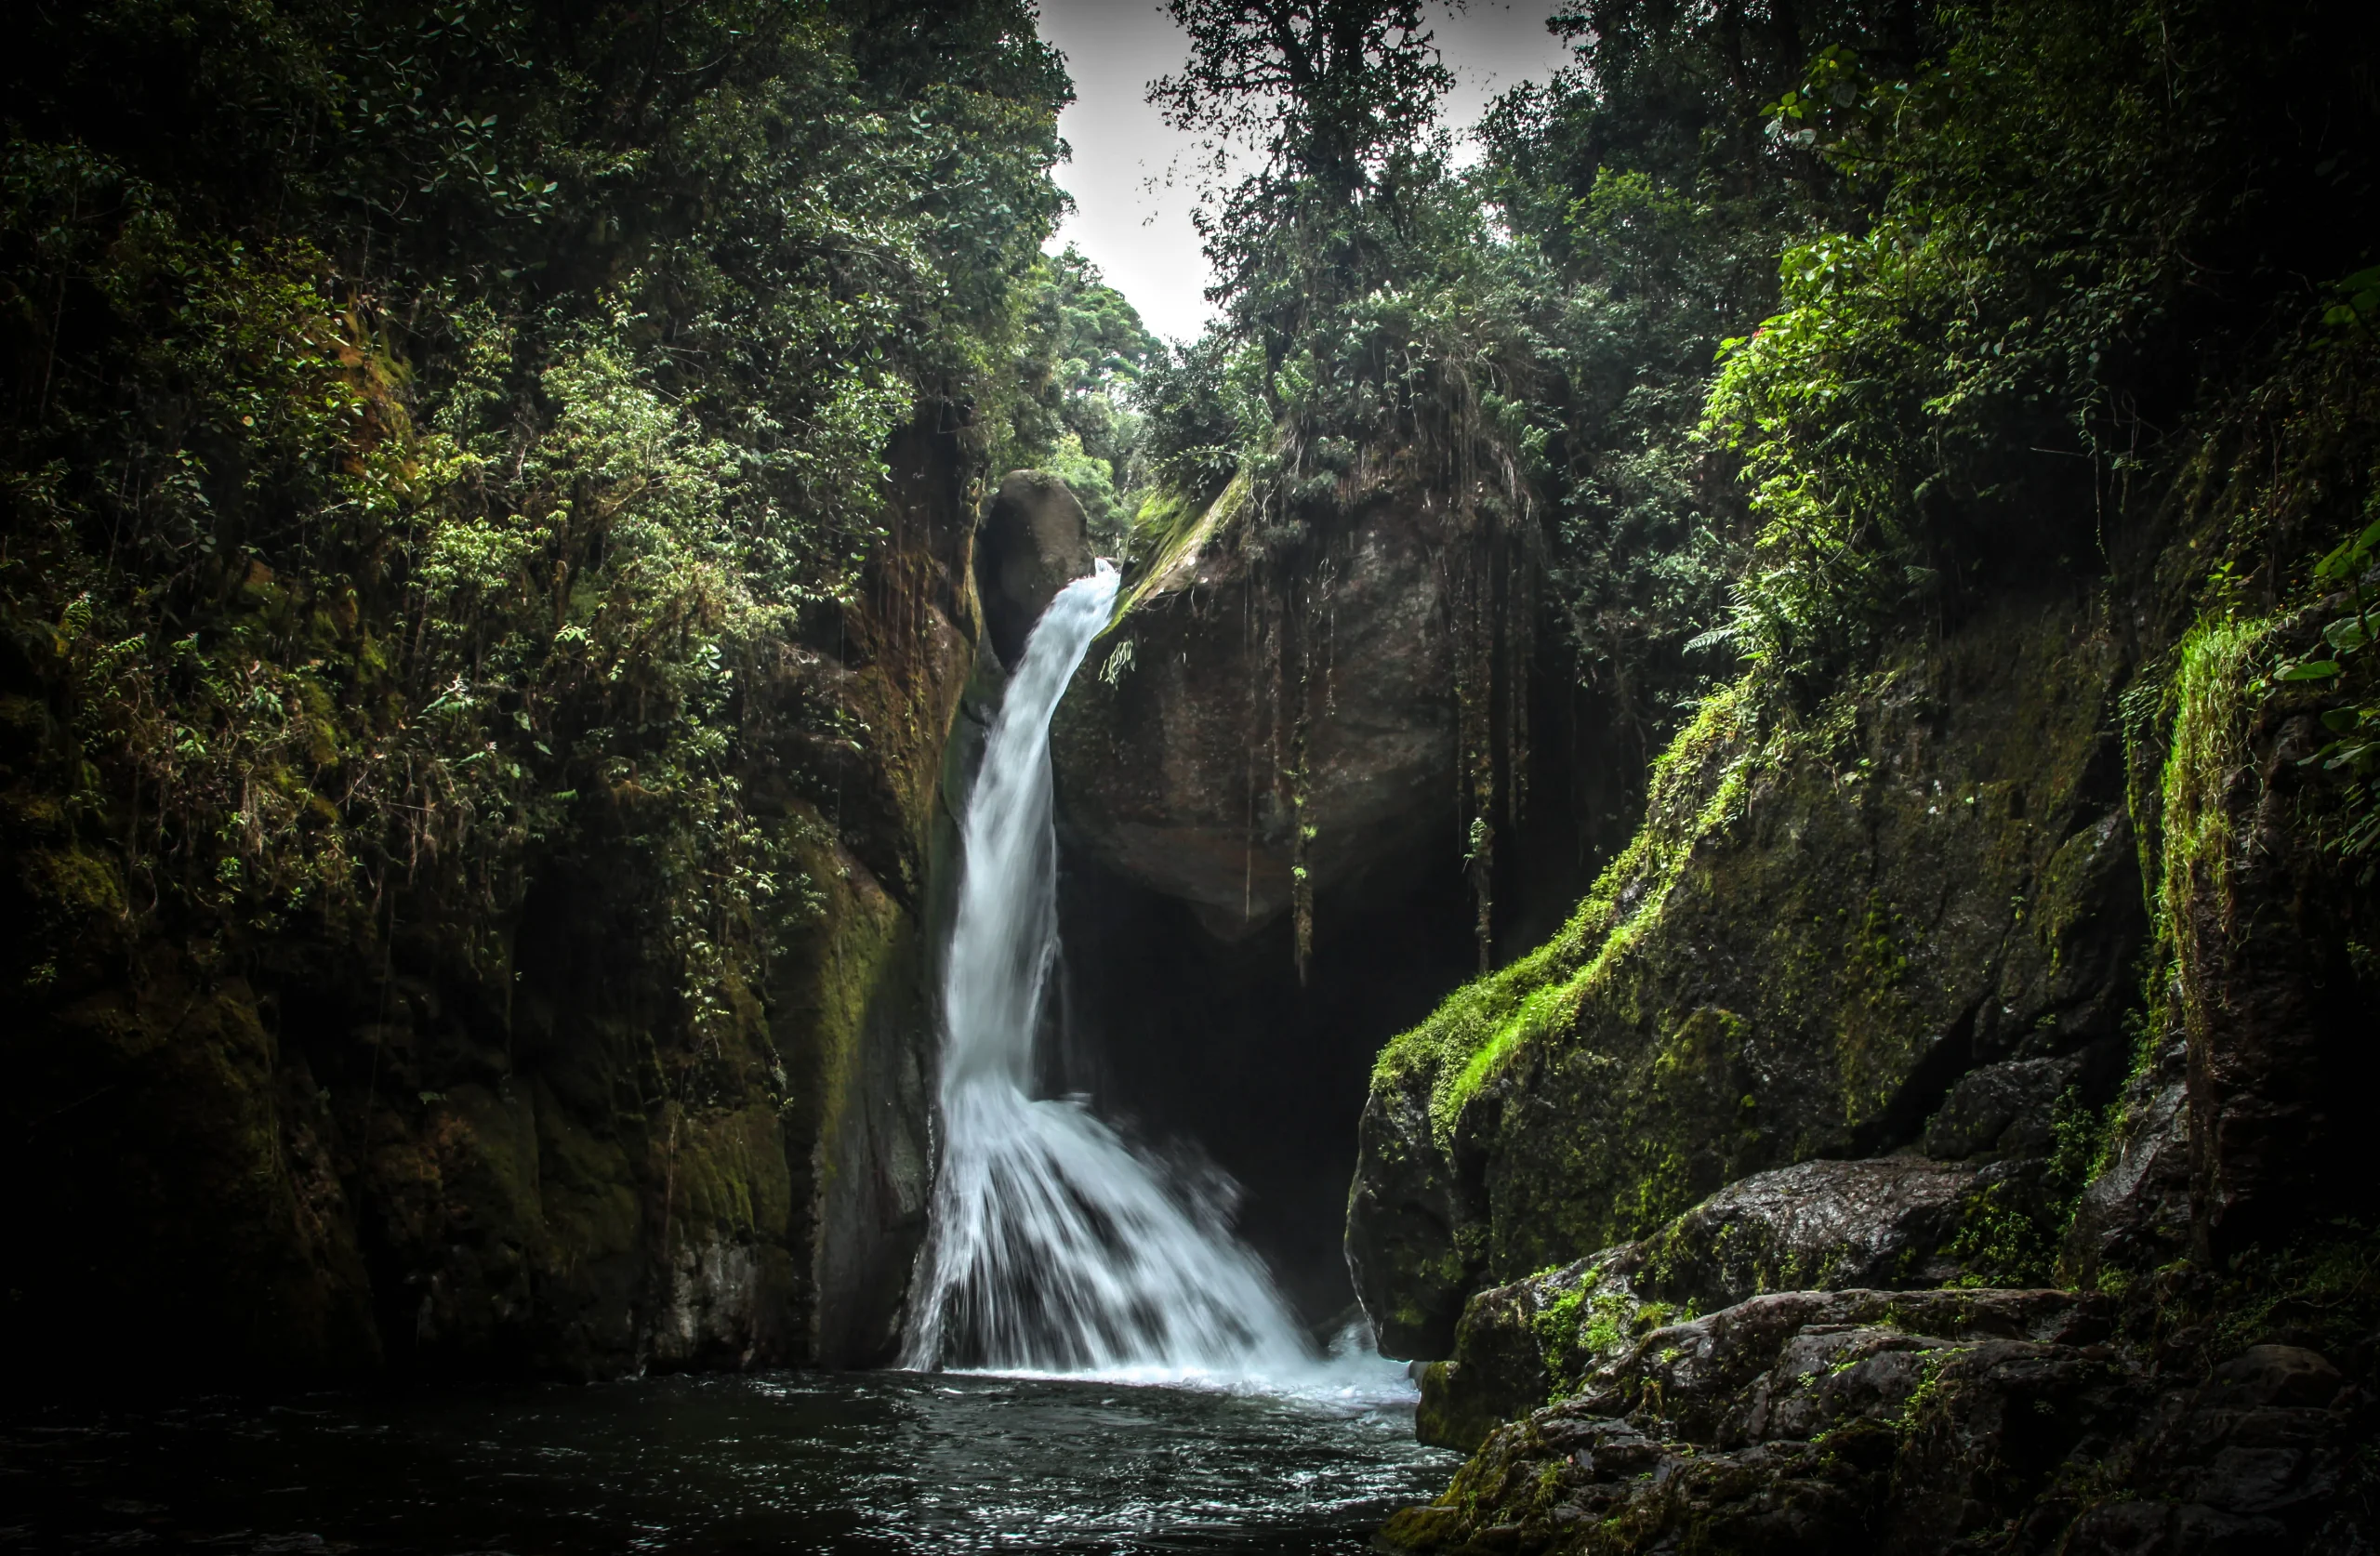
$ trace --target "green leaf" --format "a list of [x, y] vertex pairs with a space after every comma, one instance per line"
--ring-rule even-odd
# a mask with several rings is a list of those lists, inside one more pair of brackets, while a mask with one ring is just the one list
[[2322, 637], [2335, 650], [2342, 653], [2349, 653], [2367, 645], [2367, 637], [2360, 620], [2356, 617], [2346, 617], [2329, 624], [2323, 630]]
[[2321, 721], [2325, 727], [2335, 732], [2345, 732], [2356, 727], [2360, 718], [2360, 711], [2353, 708], [2341, 707], [2328, 710], [2321, 715]]
[[2294, 666], [2281, 671], [2274, 679], [2279, 681], [2296, 682], [2328, 679], [2338, 676], [2342, 667], [2334, 661], [2321, 660]]

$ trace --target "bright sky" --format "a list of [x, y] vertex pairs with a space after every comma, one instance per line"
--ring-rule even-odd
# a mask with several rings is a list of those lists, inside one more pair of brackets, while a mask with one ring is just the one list
[[[1078, 204], [1050, 247], [1074, 243], [1134, 305], [1150, 329], [1163, 337], [1196, 336], [1212, 311], [1202, 298], [1209, 276], [1189, 216], [1197, 198], [1192, 140], [1168, 127], [1144, 98], [1146, 82], [1180, 69], [1188, 53], [1182, 36], [1156, 0], [1040, 0], [1041, 33], [1065, 54], [1078, 96], [1059, 123], [1074, 156], [1056, 175]], [[1434, 6], [1435, 39], [1458, 83], [1445, 108], [1446, 122], [1460, 128], [1474, 123], [1491, 99], [1524, 78], [1543, 79], [1568, 60], [1565, 47], [1542, 24], [1554, 0], [1471, 0], [1460, 12]]]

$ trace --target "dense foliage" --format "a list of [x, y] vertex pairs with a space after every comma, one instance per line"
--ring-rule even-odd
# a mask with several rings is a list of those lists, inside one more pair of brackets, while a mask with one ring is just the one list
[[1034, 273], [1018, 376], [1020, 394], [1013, 456], [1031, 459], [1063, 478], [1083, 506], [1094, 537], [1103, 547], [1121, 541], [1131, 499], [1146, 482], [1142, 418], [1132, 402], [1141, 376], [1162, 358], [1164, 347], [1144, 325], [1129, 300], [1104, 282], [1096, 269], [1071, 245], [1039, 261]]
[[[697, 1005], [716, 1003], [805, 895], [783, 837], [751, 824], [735, 774], [750, 675], [800, 640], [829, 645], [880, 532], [887, 446], [906, 425], [1003, 427], [1038, 250], [1063, 198], [1048, 179], [1065, 78], [1021, 5], [912, 6], [891, 0], [713, 0], [670, 7], [457, 0], [358, 7], [333, 0], [118, 0], [28, 12], [6, 60], [0, 207], [7, 534], [0, 609], [15, 733], [61, 731], [70, 758], [57, 780], [69, 828], [124, 885], [118, 916], [162, 916], [202, 943], [314, 915], [364, 930], [397, 892], [432, 892], [459, 926], [516, 897], [528, 857], [595, 833], [621, 840], [651, 867], [655, 921]], [[833, 732], [840, 711], [824, 699], [799, 715]]]
[[[1378, 7], [1359, 36], [1334, 6], [1176, 6], [1194, 40], [1192, 69], [1152, 88], [1175, 121], [1241, 139], [1258, 170], [1214, 196], [1207, 216], [1223, 323], [1147, 381], [1152, 469], [1199, 498], [1245, 470], [1254, 494], [1248, 538], [1277, 558], [1325, 546], [1390, 465], [1471, 501], [1495, 632], [1542, 644], [1558, 620], [1580, 677], [1647, 758], [1715, 682], [1746, 665], [1805, 697], [1893, 634], [1953, 618], [1978, 586], [2104, 571], [2126, 521], [2248, 439], [2293, 396], [2331, 394], [2334, 427], [2357, 391], [2323, 374], [2361, 372], [2373, 231], [2359, 203], [2372, 178], [2371, 24], [2352, 7], [1847, 3], [1825, 7], [1609, 1], [1555, 14], [1578, 63], [1494, 106], [1468, 172], [1412, 128], [1443, 87], [1424, 7]], [[2300, 587], [2355, 506], [2336, 469], [2233, 494], [2266, 521], [2232, 549], [2226, 588], [2276, 602]], [[2334, 762], [2370, 766], [2356, 715], [2336, 714]], [[1472, 751], [1526, 743], [1502, 713], [1465, 732]], [[1510, 780], [1478, 771], [1480, 818]]]

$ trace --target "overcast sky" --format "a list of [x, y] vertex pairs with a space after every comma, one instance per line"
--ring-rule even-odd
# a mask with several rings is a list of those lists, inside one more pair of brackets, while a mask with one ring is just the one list
[[[1209, 276], [1189, 216], [1196, 199], [1191, 140], [1167, 127], [1144, 97], [1147, 81], [1181, 68], [1187, 46], [1157, 0], [1041, 0], [1041, 34], [1064, 52], [1078, 95], [1059, 124], [1074, 155], [1056, 174], [1078, 205], [1051, 247], [1074, 243], [1134, 305], [1148, 326], [1161, 336], [1187, 338], [1198, 334], [1210, 311], [1201, 296]], [[1554, 0], [1471, 0], [1460, 13], [1433, 5], [1433, 30], [1458, 83], [1446, 106], [1446, 122], [1459, 128], [1474, 122], [1492, 98], [1525, 77], [1543, 79], [1567, 60], [1565, 46], [1543, 28]]]

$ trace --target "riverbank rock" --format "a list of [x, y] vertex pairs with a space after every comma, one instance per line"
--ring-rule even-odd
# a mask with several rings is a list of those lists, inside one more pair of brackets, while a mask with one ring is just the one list
[[1042, 470], [1009, 471], [987, 508], [975, 535], [974, 571], [986, 635], [1003, 667], [1012, 669], [1020, 659], [1031, 629], [1065, 585], [1091, 572], [1093, 561], [1085, 515], [1064, 480]]
[[1471, 1297], [1458, 1325], [1452, 1359], [1425, 1367], [1416, 1429], [1423, 1441], [1470, 1451], [1496, 1428], [1577, 1387], [1580, 1379], [1651, 1327], [1779, 1290], [1932, 1287], [1962, 1273], [1941, 1252], [1977, 1179], [1974, 1168], [1910, 1156], [1851, 1162], [1813, 1162], [1754, 1176], [1729, 1187], [1645, 1239]]
[[1396, 1514], [1380, 1542], [1394, 1550], [1635, 1551], [1660, 1549], [1831, 1552], [1890, 1549], [1937, 1549], [2024, 1504], [2064, 1457], [2095, 1437], [2103, 1442], [2137, 1406], [2126, 1371], [2104, 1344], [2109, 1305], [2102, 1299], [2048, 1291], [1775, 1294], [1649, 1333], [1586, 1378], [1578, 1396], [1498, 1430], [1435, 1504]]
[[1698, 1550], [1819, 1556], [1977, 1550], [2088, 1553], [2302, 1549], [2325, 1526], [2354, 1550], [2355, 1526], [2335, 1523], [2334, 1499], [2372, 1419], [2372, 1401], [2320, 1354], [2294, 1346], [2255, 1345], [2191, 1383], [2158, 1379], [2135, 1356], [2109, 1343], [2113, 1307], [2108, 1299], [2056, 1290], [1778, 1293], [1647, 1334], [1586, 1378], [1577, 1396], [1497, 1430], [1436, 1503], [1392, 1517], [1379, 1542], [1393, 1551], [1598, 1553]]

